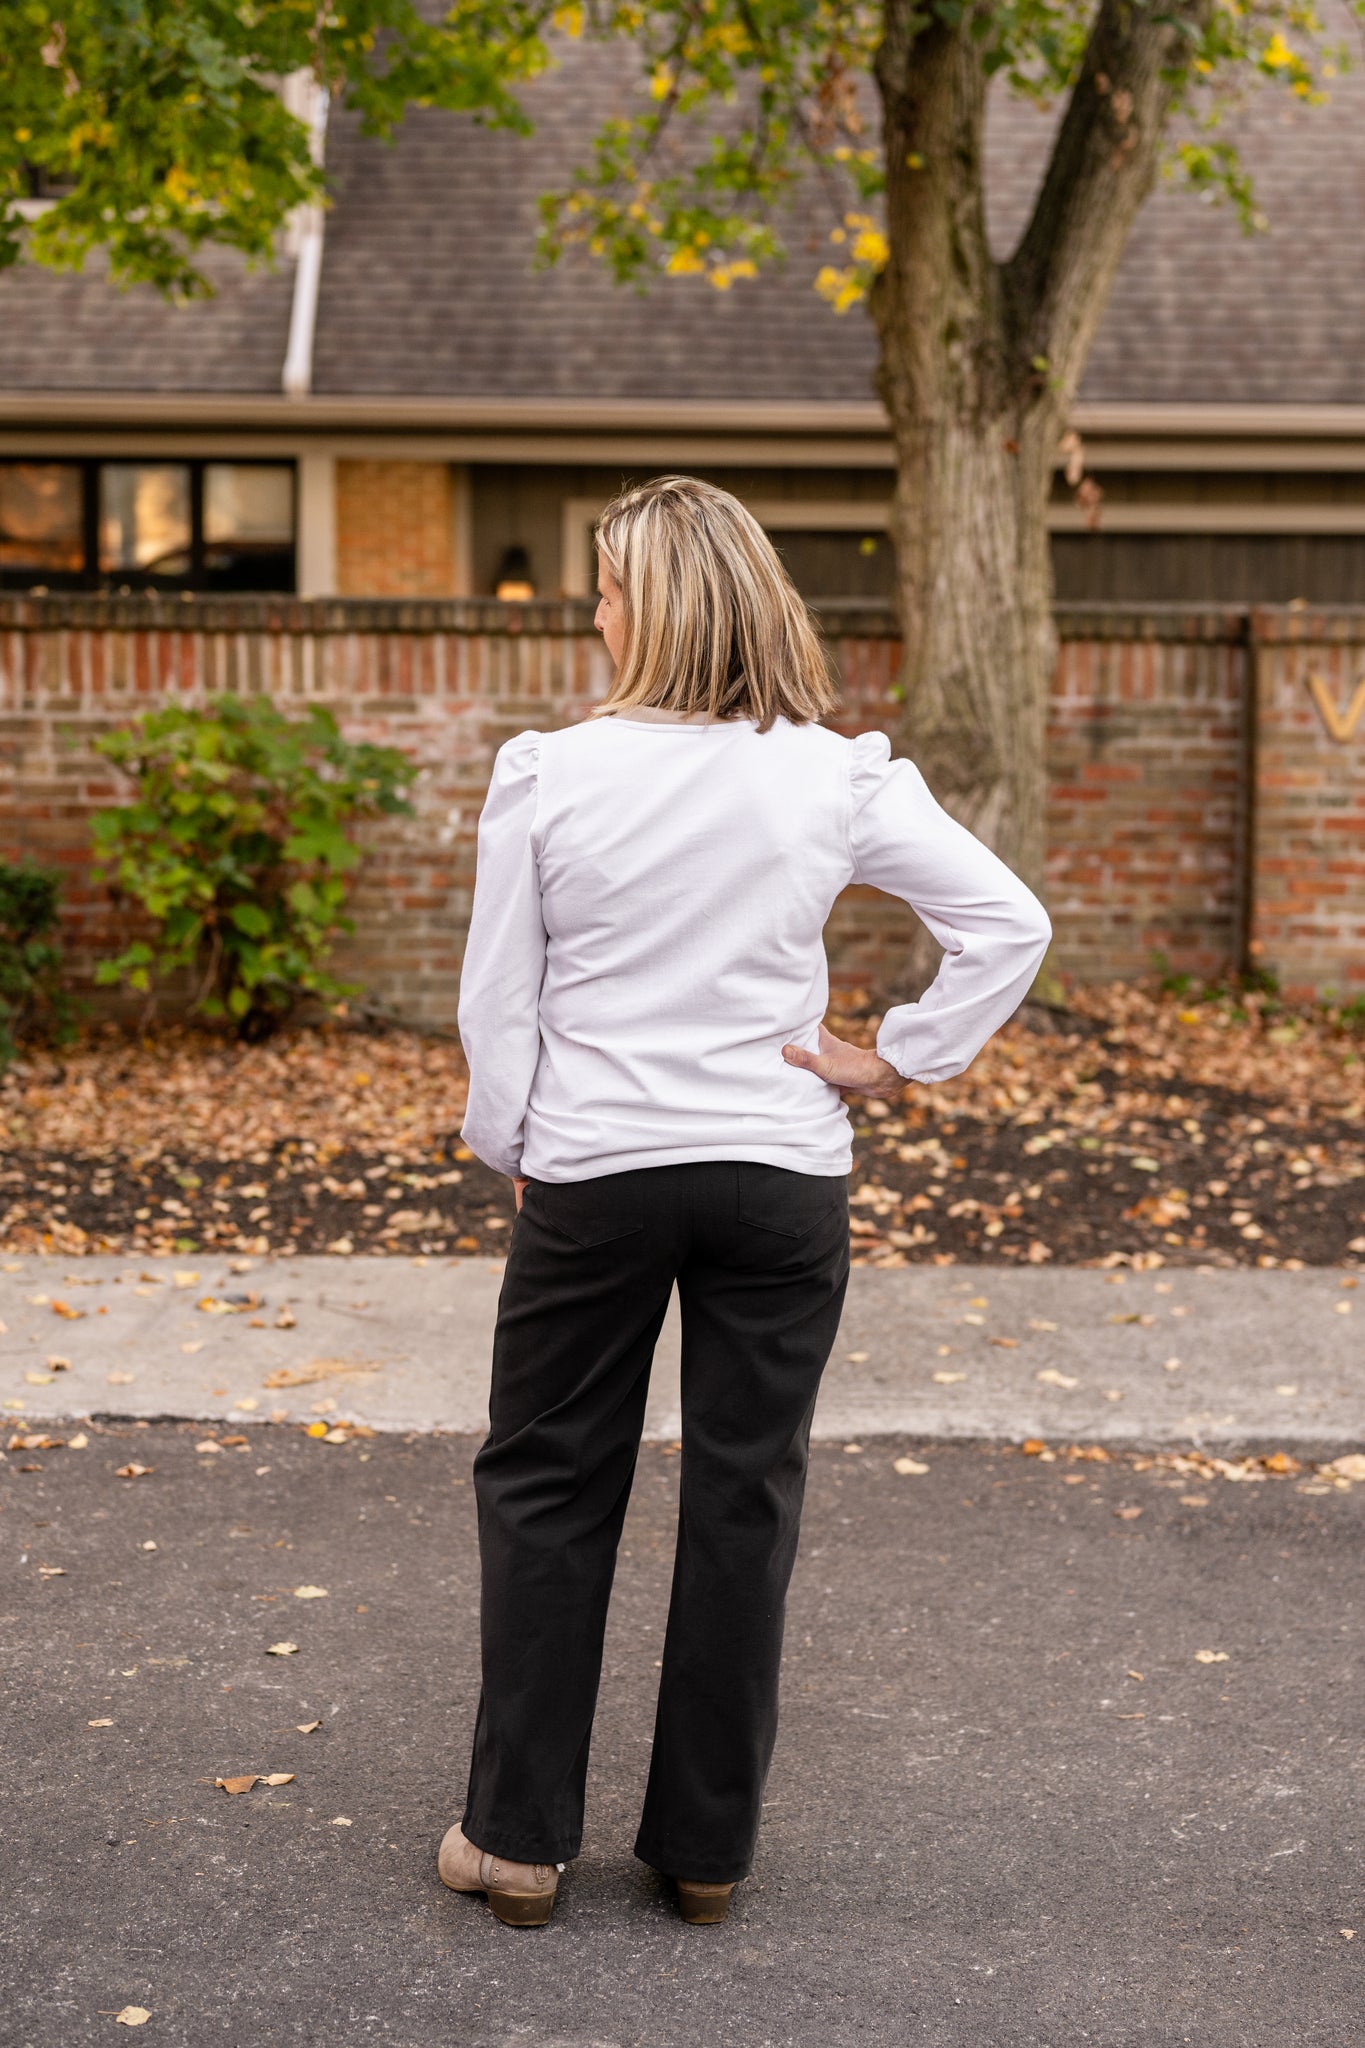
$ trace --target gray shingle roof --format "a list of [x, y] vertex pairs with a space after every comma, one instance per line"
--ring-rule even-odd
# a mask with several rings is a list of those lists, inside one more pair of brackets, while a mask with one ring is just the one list
[[200, 265], [218, 287], [216, 298], [173, 309], [148, 287], [119, 292], [105, 281], [102, 263], [92, 260], [84, 273], [56, 274], [23, 264], [0, 273], [0, 391], [278, 393], [292, 298], [293, 265], [283, 261], [277, 270], [249, 272], [232, 252], [214, 252]]
[[[815, 299], [809, 279], [828, 255], [826, 215], [811, 198], [791, 231], [789, 264], [721, 295], [696, 279], [662, 279], [646, 296], [616, 289], [592, 260], [576, 255], [547, 273], [530, 270], [538, 194], [582, 159], [589, 129], [633, 88], [617, 58], [583, 45], [527, 95], [538, 131], [531, 142], [434, 111], [413, 113], [392, 145], [364, 139], [349, 116], [333, 120], [327, 151], [337, 199], [327, 224], [313, 386], [317, 396], [864, 401], [870, 397], [875, 347], [863, 313], [837, 318]], [[1247, 239], [1231, 216], [1172, 186], [1160, 189], [1141, 217], [1095, 345], [1081, 396], [1092, 402], [1365, 404], [1365, 82], [1358, 73], [1338, 82], [1329, 106], [1310, 109], [1264, 91], [1242, 123], [1269, 232]], [[279, 394], [293, 267], [249, 275], [225, 255], [212, 260], [222, 289], [214, 302], [173, 312], [147, 291], [116, 295], [95, 275], [61, 278], [23, 268], [0, 275], [0, 390]], [[992, 232], [1003, 249], [1022, 220], [1046, 145], [1047, 119], [1011, 101], [993, 108], [989, 139]]]

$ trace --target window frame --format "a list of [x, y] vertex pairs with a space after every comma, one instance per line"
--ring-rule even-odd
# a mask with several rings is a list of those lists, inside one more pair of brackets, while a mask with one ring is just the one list
[[[294, 456], [239, 456], [227, 452], [203, 456], [148, 450], [134, 454], [79, 455], [6, 452], [0, 455], [0, 464], [73, 468], [81, 473], [83, 569], [73, 573], [0, 567], [0, 593], [22, 594], [36, 590], [116, 593], [188, 591], [205, 595], [295, 595], [298, 589], [300, 484], [298, 459]], [[291, 572], [287, 587], [271, 586], [255, 591], [245, 587], [239, 591], [208, 580], [205, 566], [204, 483], [207, 468], [220, 465], [248, 468], [288, 469], [290, 476], [292, 536], [287, 548]], [[100, 568], [100, 471], [105, 464], [178, 466], [189, 470], [190, 534], [190, 572], [185, 576], [170, 577], [129, 569], [105, 571]]]

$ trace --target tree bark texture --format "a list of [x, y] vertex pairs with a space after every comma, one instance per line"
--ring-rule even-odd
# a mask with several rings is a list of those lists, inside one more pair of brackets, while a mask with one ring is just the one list
[[[884, 120], [888, 259], [873, 288], [871, 309], [879, 341], [878, 387], [891, 422], [899, 464], [892, 513], [907, 702], [898, 744], [918, 763], [939, 799], [1035, 887], [1042, 881], [1046, 793], [1043, 737], [1056, 648], [1047, 513], [1058, 449], [1090, 344], [1133, 221], [1156, 176], [1161, 135], [1175, 95], [1174, 69], [1186, 47], [1170, 12], [1124, 0], [1100, 0], [1081, 72], [1064, 114], [1030, 222], [1011, 259], [996, 261], [986, 237], [983, 152], [987, 79], [970, 23], [941, 24], [912, 0], [885, 0], [884, 37], [875, 68]], [[1196, 26], [1207, 0], [1182, 10]]]

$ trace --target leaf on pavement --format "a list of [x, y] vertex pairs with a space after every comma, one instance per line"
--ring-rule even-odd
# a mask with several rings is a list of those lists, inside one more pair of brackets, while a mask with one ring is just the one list
[[127, 2005], [115, 2015], [115, 2023], [131, 2027], [143, 2026], [152, 2016], [150, 2010], [139, 2006]]
[[275, 1787], [284, 1785], [294, 1782], [296, 1773], [277, 1773], [267, 1774], [262, 1781], [266, 1786]]
[[314, 1732], [321, 1727], [322, 1723], [320, 1718], [303, 1724], [296, 1724], [297, 1732], [306, 1734]]
[[229, 1778], [219, 1778], [215, 1780], [215, 1785], [231, 1795], [241, 1795], [249, 1792], [258, 1783], [258, 1774], [248, 1774]]
[[907, 1456], [902, 1456], [893, 1461], [893, 1469], [899, 1474], [905, 1476], [921, 1476], [928, 1473], [930, 1468], [927, 1464]]
[[308, 1584], [304, 1584], [293, 1589], [294, 1597], [303, 1600], [312, 1600], [328, 1597], [328, 1590], [319, 1586]]
[[292, 1641], [284, 1640], [267, 1647], [266, 1653], [275, 1656], [286, 1656], [298, 1653], [299, 1646]]
[[1195, 1660], [1205, 1664], [1221, 1663], [1229, 1660], [1229, 1652], [1206, 1649], [1202, 1649], [1195, 1652]]
[[156, 1468], [130, 1462], [117, 1469], [116, 1476], [130, 1480], [150, 1475]]
[[1065, 1375], [1055, 1368], [1044, 1368], [1036, 1373], [1035, 1377], [1040, 1383], [1064, 1389], [1072, 1389], [1078, 1385], [1078, 1378]]

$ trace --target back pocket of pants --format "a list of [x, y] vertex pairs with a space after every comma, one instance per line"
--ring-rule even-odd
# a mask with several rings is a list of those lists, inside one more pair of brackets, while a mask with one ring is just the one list
[[606, 1176], [600, 1182], [550, 1183], [531, 1181], [522, 1200], [539, 1220], [584, 1248], [594, 1247], [640, 1232], [644, 1226], [637, 1198], [633, 1200], [629, 1190], [613, 1183], [618, 1177]]
[[807, 1175], [785, 1168], [754, 1162], [738, 1162], [737, 1213], [740, 1221], [783, 1236], [800, 1237], [832, 1214], [847, 1210], [847, 1181], [845, 1177]]

